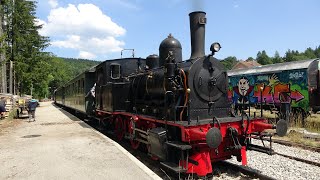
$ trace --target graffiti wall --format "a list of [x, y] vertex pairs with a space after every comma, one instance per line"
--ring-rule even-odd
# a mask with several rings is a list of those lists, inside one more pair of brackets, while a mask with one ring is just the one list
[[274, 73], [254, 75], [235, 76], [229, 77], [229, 85], [228, 96], [229, 100], [235, 104], [252, 104], [261, 103], [261, 98], [263, 103], [270, 104], [279, 105], [283, 102], [290, 103], [292, 107], [300, 107], [306, 110], [309, 110], [309, 98], [308, 94], [307, 73], [307, 69], [302, 69], [298, 70], [294, 70], [284, 71], [280, 73]]

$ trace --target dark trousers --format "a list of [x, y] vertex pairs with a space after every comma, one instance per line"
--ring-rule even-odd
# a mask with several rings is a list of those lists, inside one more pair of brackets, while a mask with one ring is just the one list
[[35, 110], [29, 110], [28, 112], [29, 118], [32, 118], [30, 117], [35, 118]]

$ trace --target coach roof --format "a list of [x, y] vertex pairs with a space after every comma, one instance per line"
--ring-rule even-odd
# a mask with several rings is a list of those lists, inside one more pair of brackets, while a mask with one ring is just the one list
[[232, 76], [246, 74], [255, 74], [267, 72], [276, 72], [285, 70], [302, 69], [307, 69], [311, 62], [315, 61], [319, 61], [319, 57], [315, 59], [303, 60], [290, 62], [273, 64], [267, 65], [258, 66], [249, 68], [232, 70], [228, 71], [228, 76]]

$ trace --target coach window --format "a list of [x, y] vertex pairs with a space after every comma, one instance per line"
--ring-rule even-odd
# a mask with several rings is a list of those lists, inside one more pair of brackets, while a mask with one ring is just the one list
[[84, 92], [84, 79], [82, 79], [82, 92]]
[[78, 93], [82, 92], [81, 91], [81, 81], [80, 83], [81, 80], [82, 79], [78, 80]]
[[114, 63], [110, 65], [111, 73], [111, 78], [114, 79], [120, 79], [121, 75], [120, 70], [121, 72], [121, 68], [120, 64], [119, 64]]

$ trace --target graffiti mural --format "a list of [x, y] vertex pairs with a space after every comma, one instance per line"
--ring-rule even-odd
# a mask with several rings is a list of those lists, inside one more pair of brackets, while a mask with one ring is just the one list
[[233, 98], [232, 96], [233, 102], [236, 102], [236, 104], [247, 104], [251, 103], [256, 102], [254, 95], [254, 86], [250, 85], [249, 79], [245, 77], [241, 77], [238, 82], [237, 85], [238, 86], [233, 87]]
[[307, 78], [307, 74], [305, 70], [293, 70], [289, 71], [285, 71], [280, 73], [265, 74], [253, 75], [239, 76], [235, 76], [229, 77], [229, 89], [228, 94], [229, 100], [235, 104], [256, 104], [261, 102], [268, 104], [273, 104], [278, 105], [282, 103], [291, 103], [291, 107], [300, 107], [306, 109], [308, 109], [309, 98], [308, 95]]

